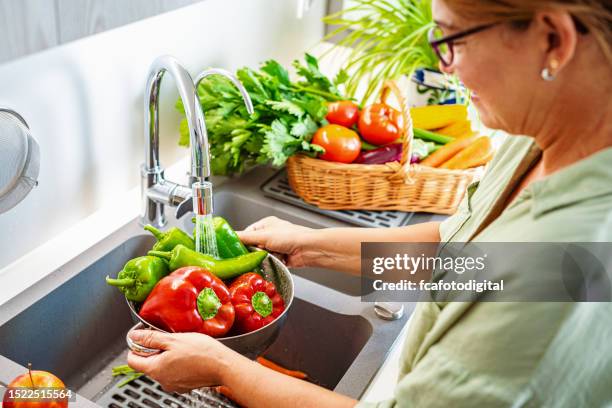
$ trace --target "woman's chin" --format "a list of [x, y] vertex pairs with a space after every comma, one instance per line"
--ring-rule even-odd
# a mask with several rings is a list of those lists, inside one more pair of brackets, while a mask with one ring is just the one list
[[490, 115], [486, 106], [481, 99], [477, 96], [472, 96], [471, 101], [478, 113], [479, 120], [482, 124], [488, 128], [492, 129], [496, 129], [498, 125], [494, 119], [493, 115]]

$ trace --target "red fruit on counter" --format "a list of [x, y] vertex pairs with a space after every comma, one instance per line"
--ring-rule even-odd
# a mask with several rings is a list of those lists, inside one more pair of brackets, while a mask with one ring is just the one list
[[68, 407], [68, 401], [71, 391], [67, 390], [64, 383], [57, 377], [49, 372], [36, 370], [31, 370], [31, 364], [29, 364], [29, 368], [27, 372], [15, 378], [8, 386], [3, 398], [2, 408], [64, 408]]

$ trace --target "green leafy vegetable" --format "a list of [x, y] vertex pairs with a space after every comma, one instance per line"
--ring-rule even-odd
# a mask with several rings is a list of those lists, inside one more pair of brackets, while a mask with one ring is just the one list
[[[298, 76], [297, 81], [292, 81], [286, 68], [274, 60], [264, 62], [258, 70], [244, 68], [237, 70], [237, 76], [245, 87], [253, 102], [255, 112], [251, 116], [247, 112], [239, 92], [229, 80], [221, 76], [211, 76], [203, 80], [198, 87], [198, 96], [205, 115], [211, 153], [211, 171], [217, 175], [227, 175], [243, 172], [248, 165], [270, 163], [276, 166], [282, 166], [288, 157], [299, 152], [314, 155], [324, 150], [318, 146], [310, 144], [313, 134], [321, 125], [326, 124], [327, 102], [345, 99], [337, 88], [349, 79], [346, 72], [340, 71], [333, 81], [321, 73], [316, 57], [306, 54], [304, 64], [294, 60], [293, 65]], [[189, 146], [189, 134], [185, 118], [179, 128], [180, 134], [179, 145]], [[184, 110], [180, 99], [177, 103], [177, 109]]]
[[348, 96], [354, 96], [360, 83], [369, 83], [363, 98], [363, 102], [370, 101], [384, 80], [397, 78], [403, 74], [409, 75], [417, 68], [430, 68], [437, 69], [438, 59], [428, 42], [427, 33], [434, 24], [431, 12], [431, 0], [398, 0], [393, 2], [386, 0], [352, 0], [352, 6], [325, 17], [322, 21], [336, 28], [326, 36], [324, 40], [337, 40], [335, 45], [352, 49], [343, 67], [350, 72], [350, 76], [341, 76], [345, 83]]

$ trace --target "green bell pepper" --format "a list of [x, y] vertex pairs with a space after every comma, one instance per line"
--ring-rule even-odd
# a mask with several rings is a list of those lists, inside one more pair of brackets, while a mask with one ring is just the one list
[[167, 260], [171, 271], [187, 266], [198, 266], [206, 269], [221, 279], [230, 279], [256, 269], [263, 261], [267, 255], [267, 251], [258, 251], [252, 252], [229, 259], [218, 260], [211, 256], [197, 252], [179, 244], [171, 251], [149, 251], [148, 255], [158, 257]]
[[181, 244], [191, 249], [195, 249], [195, 242], [187, 233], [176, 227], [172, 228], [165, 233], [150, 225], [146, 225], [144, 229], [152, 233], [158, 241], [153, 247], [152, 250], [159, 251], [171, 251], [176, 245]]
[[107, 275], [106, 280], [107, 284], [117, 287], [125, 295], [127, 299], [136, 302], [143, 302], [147, 297], [159, 280], [168, 274], [169, 270], [166, 262], [158, 257], [150, 256], [143, 256], [128, 261], [118, 275], [116, 279], [111, 278]]

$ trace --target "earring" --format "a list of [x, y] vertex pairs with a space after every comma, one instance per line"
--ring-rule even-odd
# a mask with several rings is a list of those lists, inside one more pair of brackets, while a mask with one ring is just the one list
[[544, 68], [541, 73], [541, 75], [542, 79], [549, 82], [554, 80], [556, 77], [552, 72], [552, 71], [557, 69], [559, 64], [557, 60], [553, 59], [550, 63], [550, 68], [548, 67]]
[[553, 81], [555, 78], [556, 77], [552, 74], [551, 73], [548, 68], [544, 68], [541, 73], [541, 75], [542, 79], [548, 82]]

